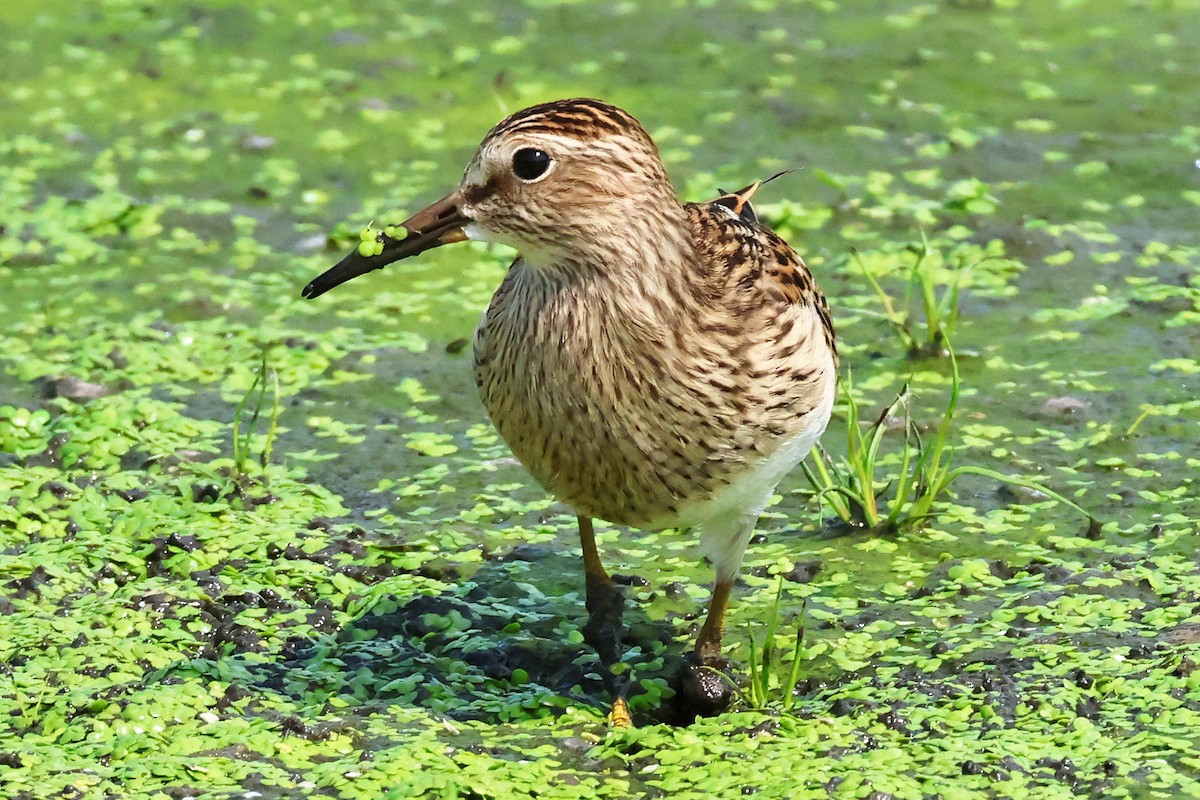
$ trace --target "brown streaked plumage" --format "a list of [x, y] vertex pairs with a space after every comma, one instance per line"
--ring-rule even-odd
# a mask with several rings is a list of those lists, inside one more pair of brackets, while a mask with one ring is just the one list
[[[828, 423], [836, 379], [836, 344], [827, 304], [803, 261], [782, 238], [758, 223], [749, 201], [762, 182], [702, 204], [679, 202], [650, 136], [630, 114], [599, 100], [574, 99], [538, 105], [510, 116], [488, 132], [456, 191], [405, 222], [402, 241], [380, 234], [381, 254], [352, 253], [304, 289], [311, 298], [352, 277], [442, 244], [469, 238], [512, 245], [520, 252], [483, 316], [475, 335], [475, 376], [485, 408], [515, 455], [545, 488], [578, 513], [590, 617], [585, 632], [606, 666], [619, 659], [621, 599], [600, 562], [590, 523], [593, 517], [642, 528], [700, 527], [702, 548], [717, 570], [713, 599], [682, 689], [701, 710], [715, 710], [728, 700], [728, 689], [707, 667], [719, 664], [723, 614], [758, 515], [781, 478], [805, 456]], [[614, 719], [624, 719], [624, 684], [615, 678]]]

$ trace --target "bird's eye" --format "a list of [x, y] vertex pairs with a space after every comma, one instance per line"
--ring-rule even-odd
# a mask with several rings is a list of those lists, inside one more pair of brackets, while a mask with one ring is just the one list
[[549, 168], [551, 163], [551, 157], [544, 151], [534, 148], [523, 148], [514, 153], [512, 162], [513, 170], [517, 177], [524, 181], [533, 181], [543, 176]]

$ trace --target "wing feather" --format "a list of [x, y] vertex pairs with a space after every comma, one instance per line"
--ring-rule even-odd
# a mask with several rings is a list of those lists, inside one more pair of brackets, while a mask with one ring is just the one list
[[773, 302], [785, 307], [810, 308], [818, 315], [826, 341], [836, 355], [836, 340], [828, 305], [805, 262], [787, 242], [760, 222], [749, 206], [748, 197], [742, 197], [742, 203], [731, 204], [728, 199], [739, 195], [725, 195], [712, 201], [686, 205], [704, 274], [697, 277], [711, 293], [721, 297], [726, 304], [743, 307], [747, 312]]

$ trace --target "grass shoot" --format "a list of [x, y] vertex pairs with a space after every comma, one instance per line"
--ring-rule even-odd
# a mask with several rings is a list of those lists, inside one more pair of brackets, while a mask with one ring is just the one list
[[[1099, 524], [1089, 513], [1071, 500], [1035, 481], [972, 465], [952, 466], [954, 450], [950, 443], [950, 431], [960, 395], [960, 375], [953, 351], [949, 350], [951, 369], [951, 392], [940, 421], [930, 438], [923, 437], [912, 419], [909, 406], [910, 392], [907, 384], [872, 424], [864, 428], [851, 380], [847, 378], [840, 387], [846, 406], [845, 425], [847, 452], [842, 464], [835, 463], [823, 447], [818, 446], [801, 465], [817, 499], [828, 506], [843, 524], [886, 532], [918, 528], [933, 515], [933, 506], [959, 476], [971, 474], [1037, 492], [1078, 512], [1089, 520], [1091, 530]], [[880, 469], [881, 449], [885, 434], [896, 420], [903, 433], [899, 467], [885, 476]]]
[[799, 679], [799, 672], [804, 660], [804, 626], [803, 621], [805, 606], [800, 609], [799, 621], [789, 659], [785, 661], [775, 645], [778, 626], [780, 620], [784, 578], [779, 576], [774, 602], [766, 621], [766, 628], [761, 647], [757, 645], [753, 633], [749, 640], [749, 680], [742, 692], [743, 701], [754, 710], [766, 711], [777, 703], [780, 711], [788, 713], [795, 703], [795, 688]]
[[[915, 260], [906, 268], [907, 276], [903, 298], [900, 304], [895, 303], [885, 290], [858, 250], [852, 250], [852, 258], [877, 295], [883, 308], [883, 315], [900, 341], [910, 359], [949, 356], [949, 342], [957, 322], [960, 291], [968, 279], [972, 270], [987, 257], [962, 265], [955, 271], [952, 279], [940, 291], [932, 249], [923, 233], [920, 245], [910, 245], [910, 251], [915, 254]], [[919, 329], [913, 307], [918, 304], [922, 307], [923, 331]]]
[[[261, 363], [249, 388], [239, 403], [235, 411], [232, 428], [233, 462], [233, 478], [240, 483], [247, 479], [253, 438], [259, 419], [264, 409], [269, 384], [273, 390], [273, 396], [268, 427], [258, 461], [260, 467], [265, 470], [269, 463], [278, 431], [278, 421], [281, 410], [279, 383], [277, 372], [269, 363], [269, 348], [263, 348]], [[243, 433], [243, 418], [252, 402], [250, 417]]]

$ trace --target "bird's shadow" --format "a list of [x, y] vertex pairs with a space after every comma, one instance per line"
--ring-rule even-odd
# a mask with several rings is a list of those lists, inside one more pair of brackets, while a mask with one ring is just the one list
[[[399, 706], [424, 709], [444, 718], [498, 723], [560, 715], [570, 708], [589, 707], [604, 715], [613, 701], [600, 674], [598, 656], [583, 642], [581, 630], [587, 619], [581, 592], [547, 595], [502, 563], [482, 567], [472, 578], [434, 592], [426, 591], [434, 583], [414, 578], [412, 593], [383, 594], [352, 621], [326, 633], [289, 639], [275, 655], [237, 646], [232, 641], [208, 651], [209, 657], [189, 660], [146, 676], [146, 683], [195, 676], [217, 676], [233, 685], [230, 702], [250, 697], [252, 707], [298, 735], [323, 736], [331, 727], [319, 721], [336, 715], [338, 731], [357, 729], [355, 722]], [[683, 659], [672, 622], [651, 620], [639, 603], [628, 603], [626, 613], [625, 656], [640, 703], [635, 703], [636, 721], [684, 723], [695, 717], [674, 703], [671, 682]]]

